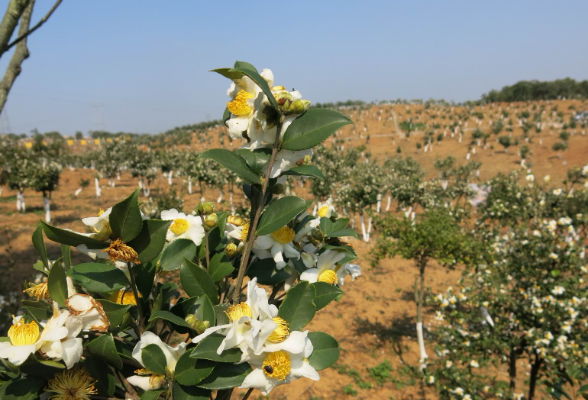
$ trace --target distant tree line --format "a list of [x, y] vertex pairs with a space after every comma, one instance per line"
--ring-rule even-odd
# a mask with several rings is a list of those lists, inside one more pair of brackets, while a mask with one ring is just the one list
[[520, 81], [510, 86], [505, 86], [499, 91], [493, 90], [488, 93], [483, 95], [481, 101], [486, 103], [495, 102], [510, 102], [521, 101], [544, 100], [563, 98], [588, 98], [588, 80], [578, 82], [570, 78], [565, 78], [552, 81], [539, 81], [535, 80], [529, 81]]

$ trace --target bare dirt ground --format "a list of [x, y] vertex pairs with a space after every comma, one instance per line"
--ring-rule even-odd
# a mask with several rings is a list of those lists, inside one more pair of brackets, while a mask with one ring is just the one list
[[[339, 341], [342, 351], [336, 368], [323, 371], [319, 382], [301, 379], [290, 385], [277, 388], [269, 395], [270, 399], [322, 399], [350, 398], [367, 399], [385, 399], [436, 398], [433, 392], [421, 393], [418, 386], [404, 387], [400, 382], [401, 358], [413, 366], [418, 360], [414, 326], [415, 312], [412, 287], [416, 271], [411, 262], [400, 259], [385, 260], [376, 268], [369, 268], [369, 250], [377, 238], [377, 234], [369, 244], [357, 240], [352, 242], [359, 255], [364, 275], [354, 282], [348, 281], [343, 288], [346, 293], [342, 300], [320, 311], [307, 329], [326, 331]], [[560, 140], [561, 125], [577, 111], [588, 109], [587, 103], [578, 100], [507, 104], [497, 104], [479, 109], [485, 115], [478, 126], [477, 120], [470, 118], [467, 125], [460, 128], [466, 131], [461, 144], [456, 134], [452, 139], [449, 125], [462, 110], [449, 107], [432, 107], [427, 111], [423, 105], [375, 106], [363, 111], [348, 111], [356, 126], [344, 128], [327, 145], [342, 139], [346, 147], [365, 146], [378, 159], [396, 155], [400, 145], [403, 155], [409, 155], [417, 160], [434, 176], [433, 162], [438, 158], [452, 155], [460, 162], [464, 162], [469, 151], [470, 159], [482, 162], [480, 178], [484, 180], [498, 173], [520, 168], [521, 158], [513, 145], [506, 154], [492, 133], [487, 146], [470, 145], [475, 127], [488, 133], [491, 122], [501, 110], [507, 110], [514, 121], [512, 136], [530, 147], [531, 153], [526, 160], [539, 180], [549, 173], [556, 184], [562, 181], [568, 168], [588, 164], [588, 142], [585, 128], [570, 129], [569, 148], [561, 153], [561, 159], [551, 146]], [[4, 286], [16, 287], [34, 272], [31, 265], [38, 259], [31, 242], [31, 234], [44, 215], [41, 194], [30, 191], [24, 192], [28, 211], [22, 215], [15, 210], [16, 193], [5, 188], [0, 199], [0, 269]], [[81, 217], [95, 215], [100, 208], [107, 208], [124, 198], [137, 187], [137, 181], [126, 172], [112, 189], [103, 182], [101, 199], [95, 199], [93, 186], [85, 189], [76, 199], [73, 195], [81, 178], [93, 180], [93, 170], [66, 170], [62, 173], [60, 185], [52, 200], [52, 225], [84, 231]], [[448, 271], [433, 263], [427, 271], [427, 284], [435, 294], [456, 283], [461, 271]], [[532, 114], [539, 111], [545, 105], [544, 128], [538, 135], [533, 128], [529, 133], [530, 143], [525, 143], [515, 114], [528, 109]], [[378, 386], [367, 370], [386, 361], [392, 366], [391, 378]], [[398, 123], [412, 117], [414, 122], [425, 122], [429, 126], [408, 136], [396, 130], [394, 113]], [[425, 153], [423, 149], [417, 150], [416, 146], [427, 130], [435, 130], [434, 137], [445, 132], [446, 136]], [[364, 381], [373, 384], [371, 389], [360, 389], [348, 369], [355, 369]], [[184, 187], [185, 210], [191, 210], [198, 202], [199, 194], [188, 195]], [[155, 182], [153, 194], [160, 190], [168, 190], [168, 183], [161, 177]], [[57, 259], [60, 249], [48, 241], [49, 258]], [[551, 111], [554, 106], [564, 113], [561, 119]], [[426, 324], [435, 323], [430, 311], [425, 320]], [[173, 188], [179, 189], [183, 182], [176, 177]], [[217, 193], [207, 191], [206, 198], [216, 198]], [[218, 140], [213, 139], [210, 147], [219, 147]], [[240, 398], [242, 391], [237, 391], [232, 398]], [[440, 128], [430, 128], [435, 123], [441, 124]], [[212, 135], [223, 128], [211, 130]], [[251, 398], [259, 398], [256, 391]]]

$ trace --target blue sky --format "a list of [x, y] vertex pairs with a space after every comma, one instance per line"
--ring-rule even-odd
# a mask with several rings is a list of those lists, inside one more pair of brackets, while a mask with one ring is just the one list
[[[28, 39], [31, 54], [14, 86], [0, 121], [0, 130], [28, 134], [34, 127], [42, 132], [57, 130], [64, 134], [98, 129], [157, 133], [175, 126], [220, 118], [225, 106], [228, 81], [208, 70], [231, 65], [237, 59], [251, 62], [259, 68], [272, 68], [277, 83], [300, 90], [305, 97], [315, 102], [360, 99], [365, 101], [402, 98], [441, 98], [458, 101], [477, 99], [485, 92], [524, 79], [548, 80], [569, 77], [580, 80], [588, 79], [588, 1], [570, 1], [345, 1], [234, 1], [65, 0], [52, 18]], [[54, 0], [38, 0], [33, 20], [38, 20], [51, 6]], [[11, 55], [5, 55], [0, 62], [2, 74]]]

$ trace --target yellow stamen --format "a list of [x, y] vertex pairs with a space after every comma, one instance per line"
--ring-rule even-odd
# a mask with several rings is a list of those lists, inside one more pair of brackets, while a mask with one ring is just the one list
[[241, 239], [244, 243], [245, 242], [247, 241], [250, 225], [250, 223], [248, 222], [243, 225], [241, 233]]
[[140, 376], [152, 375], [152, 372], [147, 369], [143, 368], [139, 369], [137, 369], [133, 372], [136, 374]]
[[272, 319], [277, 325], [277, 327], [270, 335], [267, 340], [273, 343], [280, 343], [284, 341], [288, 337], [290, 333], [289, 326], [287, 321], [280, 317], [276, 317]]
[[329, 206], [325, 205], [326, 206], [322, 206], [318, 211], [318, 216], [321, 217], [326, 217], [328, 213], [329, 209]]
[[32, 297], [36, 297], [38, 301], [39, 300], [49, 298], [49, 295], [48, 286], [47, 282], [42, 282], [44, 283], [37, 284], [26, 289], [22, 292], [28, 293], [27, 294]]
[[335, 271], [329, 269], [322, 272], [320, 274], [318, 278], [318, 282], [324, 282], [328, 283], [332, 285], [336, 283], [338, 279], [337, 275]]
[[98, 213], [98, 217], [99, 216], [103, 215], [105, 211], [101, 208], [100, 208]]
[[116, 241], [111, 242], [110, 246], [101, 252], [108, 252], [108, 258], [112, 261], [118, 261], [131, 262], [136, 264], [140, 264], [137, 252], [132, 248], [119, 239], [114, 240]]
[[188, 230], [189, 226], [189, 222], [185, 219], [179, 218], [174, 220], [173, 224], [170, 226], [170, 230], [176, 235], [180, 235], [184, 233]]
[[236, 226], [240, 226], [244, 225], [247, 221], [242, 217], [233, 215], [229, 215], [227, 219], [227, 222], [232, 224]]
[[239, 92], [233, 101], [227, 103], [227, 107], [229, 111], [233, 114], [237, 116], [245, 116], [250, 114], [252, 110], [250, 106], [247, 104], [247, 100], [253, 97], [253, 95], [244, 90], [240, 90]]
[[34, 320], [26, 324], [22, 318], [18, 321], [14, 321], [12, 326], [8, 329], [8, 336], [12, 345], [15, 346], [20, 346], [31, 345], [35, 343], [39, 337], [40, 332], [38, 324]]
[[291, 362], [290, 357], [287, 352], [281, 351], [277, 351], [269, 354], [264, 361], [262, 367], [265, 374], [269, 377], [280, 380], [284, 380], [290, 373], [291, 369]]
[[242, 302], [242, 303], [229, 307], [226, 312], [228, 316], [230, 321], [232, 322], [236, 321], [245, 316], [252, 317], [252, 311], [250, 307], [247, 303]]
[[285, 244], [292, 242], [295, 236], [295, 231], [291, 228], [287, 226], [285, 226], [271, 233], [272, 238], [278, 242], [278, 243]]
[[[109, 300], [118, 304], [127, 305], [137, 305], [137, 302], [133, 292], [129, 291], [120, 290], [114, 292], [109, 296]], [[141, 294], [139, 294], [139, 297], [141, 297]]]
[[97, 394], [97, 391], [94, 386], [94, 380], [85, 368], [82, 368], [77, 370], [66, 370], [56, 374], [53, 378], [49, 380], [46, 391], [56, 393], [50, 397], [50, 399], [57, 400], [89, 400], [93, 394]]

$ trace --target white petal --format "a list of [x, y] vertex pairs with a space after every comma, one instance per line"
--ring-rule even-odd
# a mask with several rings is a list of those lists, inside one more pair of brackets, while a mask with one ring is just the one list
[[192, 339], [192, 343], [198, 343], [207, 337], [214, 333], [223, 329], [229, 328], [233, 326], [232, 324], [225, 324], [227, 325], [222, 325], [211, 327], [207, 329], [201, 334]]
[[271, 248], [276, 242], [275, 241], [271, 236], [272, 235], [264, 235], [257, 237], [254, 242], [253, 247], [255, 249], [262, 249], [266, 250]]
[[83, 350], [82, 338], [75, 338], [73, 339], [69, 339], [61, 343], [63, 350], [62, 358], [65, 363], [68, 369], [72, 368], [81, 358]]
[[161, 212], [161, 219], [164, 220], [168, 221], [170, 220], [174, 220], [178, 218], [178, 211], [175, 209], [171, 209], [169, 210], [165, 210]]
[[299, 331], [292, 331], [286, 340], [280, 343], [270, 343], [265, 346], [263, 350], [265, 352], [286, 351], [292, 354], [299, 354], [304, 352], [305, 348], [308, 331], [303, 332]]
[[313, 283], [318, 282], [319, 272], [318, 268], [311, 268], [301, 274], [300, 279], [302, 281], [307, 281]]
[[245, 379], [240, 387], [241, 389], [254, 388], [260, 390], [265, 397], [274, 387], [278, 385], [280, 381], [273, 379], [268, 378], [265, 374], [262, 369], [259, 368], [252, 371]]
[[150, 389], [150, 376], [142, 376], [135, 375], [128, 377], [127, 380], [130, 384], [139, 388], [145, 391], [151, 390]]

